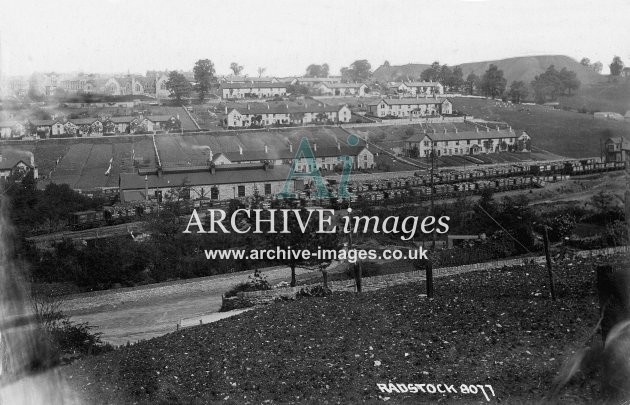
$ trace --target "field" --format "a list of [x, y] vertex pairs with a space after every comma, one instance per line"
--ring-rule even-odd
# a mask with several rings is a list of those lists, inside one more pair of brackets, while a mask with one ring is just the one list
[[[592, 335], [598, 315], [594, 268], [602, 259], [572, 259], [556, 264], [558, 300], [552, 302], [548, 297], [546, 270], [539, 265], [526, 265], [436, 279], [436, 298], [430, 301], [419, 294], [425, 290], [421, 282], [361, 294], [339, 293], [329, 297], [277, 303], [207, 325], [185, 329], [101, 356], [87, 358], [64, 368], [62, 372], [87, 403], [205, 403], [225, 400], [229, 403], [344, 403], [366, 401], [372, 403], [388, 400], [392, 403], [487, 403], [482, 395], [461, 394], [380, 393], [376, 383], [408, 383], [479, 384], [492, 385], [498, 401], [505, 403], [530, 403], [540, 401], [550, 393], [553, 380], [571, 354], [586, 343], [597, 347], [601, 339]], [[598, 381], [590, 374], [579, 373], [576, 381], [559, 393], [563, 403], [593, 403], [599, 392]]]
[[550, 109], [535, 105], [510, 105], [503, 107], [503, 103], [485, 99], [453, 98], [453, 109], [486, 120], [507, 122], [516, 130], [525, 130], [531, 137], [534, 148], [574, 158], [600, 156], [600, 143], [612, 136], [623, 136], [630, 139], [630, 123], [607, 120], [596, 119], [591, 115], [567, 111]]
[[570, 97], [563, 97], [559, 100], [562, 106], [566, 106], [570, 108], [578, 110], [583, 108], [589, 111], [608, 111], [617, 112], [623, 115], [630, 110], [630, 80], [621, 78], [619, 82], [602, 82], [581, 87], [576, 94]]

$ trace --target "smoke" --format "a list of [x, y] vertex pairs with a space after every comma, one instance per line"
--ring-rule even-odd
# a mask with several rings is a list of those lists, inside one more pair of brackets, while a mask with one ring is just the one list
[[0, 194], [0, 404], [9, 404], [13, 405], [78, 404], [78, 399], [71, 391], [61, 376], [58, 369], [52, 368], [52, 362], [55, 357], [48, 340], [35, 321], [25, 278], [19, 263], [15, 263], [10, 242], [12, 237], [11, 228], [6, 215], [7, 198]]

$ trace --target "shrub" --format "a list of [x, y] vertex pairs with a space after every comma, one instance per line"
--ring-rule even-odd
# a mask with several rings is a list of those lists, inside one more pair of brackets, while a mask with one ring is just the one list
[[270, 284], [267, 280], [267, 277], [261, 273], [259, 269], [256, 269], [253, 275], [250, 275], [248, 281], [239, 283], [234, 286], [224, 294], [225, 298], [235, 297], [239, 292], [259, 291], [266, 290], [271, 290], [272, 288]]
[[330, 288], [321, 286], [322, 285], [318, 285], [313, 287], [305, 287], [301, 289], [296, 294], [296, 298], [317, 297], [326, 297], [332, 295], [332, 291]]

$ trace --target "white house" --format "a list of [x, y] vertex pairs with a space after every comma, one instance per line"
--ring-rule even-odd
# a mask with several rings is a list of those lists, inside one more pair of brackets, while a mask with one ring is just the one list
[[314, 87], [323, 95], [340, 96], [364, 96], [368, 88], [366, 84], [362, 83], [320, 83]]
[[5, 179], [17, 172], [25, 173], [33, 169], [34, 178], [38, 178], [38, 172], [35, 164], [33, 152], [11, 149], [4, 149], [0, 151], [0, 179]]
[[440, 95], [444, 93], [444, 89], [442, 84], [438, 82], [417, 82], [410, 81], [406, 82], [393, 82], [388, 85], [390, 92], [405, 96], [425, 96]]
[[350, 121], [351, 117], [351, 111], [346, 105], [336, 106], [324, 105], [320, 103], [313, 102], [300, 105], [291, 105], [283, 103], [269, 104], [250, 104], [228, 107], [226, 105], [226, 117], [224, 120], [224, 126], [230, 128], [240, 128], [253, 126], [286, 125], [301, 125], [319, 123], [323, 124], [330, 123], [346, 123]]
[[219, 89], [222, 99], [265, 98], [279, 97], [286, 95], [288, 85], [280, 83], [222, 83]]
[[383, 99], [373, 102], [367, 104], [368, 114], [381, 118], [385, 117], [398, 118], [418, 118], [452, 114], [452, 104], [447, 98], [429, 97], [425, 97], [393, 99]]
[[415, 135], [405, 141], [405, 151], [408, 156], [417, 157], [429, 156], [432, 149], [439, 156], [464, 155], [472, 155], [484, 153], [492, 153], [509, 151], [526, 152], [531, 150], [529, 135], [523, 130], [519, 136], [512, 128], [504, 129], [486, 127], [480, 130], [478, 126], [474, 131], [434, 132], [427, 132]]

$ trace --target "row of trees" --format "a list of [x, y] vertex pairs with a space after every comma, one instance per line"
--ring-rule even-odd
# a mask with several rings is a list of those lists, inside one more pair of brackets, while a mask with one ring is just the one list
[[[620, 76], [622, 71], [624, 67], [624, 63], [619, 56], [614, 56], [612, 61], [609, 65], [610, 72], [610, 76], [614, 77], [616, 76]], [[591, 69], [597, 73], [601, 73], [603, 68], [603, 64], [599, 61], [592, 63], [588, 57], [581, 58], [580, 64], [586, 67]]]
[[545, 72], [535, 77], [531, 84], [535, 94], [535, 98], [537, 102], [544, 102], [548, 100], [555, 100], [560, 96], [565, 95], [569, 95], [580, 87], [580, 83], [575, 72], [564, 68], [559, 71], [555, 69], [554, 65], [550, 65]]

